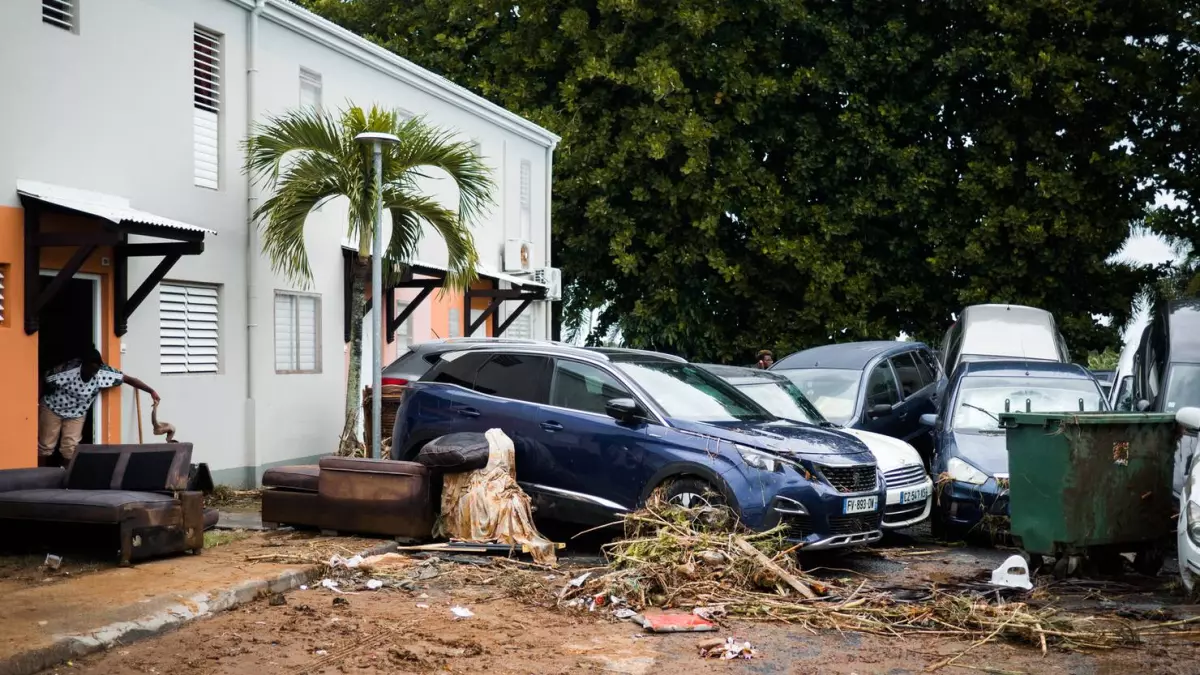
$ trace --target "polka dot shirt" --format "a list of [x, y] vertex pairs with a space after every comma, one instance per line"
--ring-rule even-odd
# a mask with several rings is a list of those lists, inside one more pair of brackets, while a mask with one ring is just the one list
[[61, 365], [44, 378], [49, 386], [42, 400], [43, 405], [60, 418], [69, 419], [83, 417], [92, 406], [102, 389], [120, 385], [123, 381], [123, 373], [108, 366], [102, 366], [91, 379], [85, 382], [81, 376], [81, 362], [77, 360]]

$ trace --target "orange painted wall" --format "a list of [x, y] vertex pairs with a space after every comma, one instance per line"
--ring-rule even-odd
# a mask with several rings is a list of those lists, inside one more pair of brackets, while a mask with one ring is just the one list
[[8, 266], [4, 281], [4, 311], [3, 322], [0, 326], [0, 370], [6, 373], [4, 386], [0, 388], [0, 469], [36, 466], [37, 418], [37, 371], [38, 345], [36, 336], [27, 336], [24, 331], [23, 262], [23, 209], [0, 206], [0, 265]]
[[[457, 335], [464, 336], [470, 317], [462, 316], [463, 294], [449, 291], [435, 291], [428, 301], [431, 309], [430, 326], [435, 338], [446, 338], [450, 336], [450, 308], [459, 309], [460, 319]], [[490, 301], [488, 298], [474, 298], [472, 302], [472, 309], [481, 311], [486, 309]], [[472, 289], [483, 290], [494, 289], [493, 282], [486, 280], [478, 280], [472, 285]], [[496, 323], [494, 315], [484, 326], [487, 337], [493, 336]], [[473, 337], [485, 336], [484, 330], [477, 330]]]
[[[9, 266], [4, 283], [4, 320], [0, 327], [0, 369], [9, 375], [0, 391], [0, 469], [36, 466], [38, 349], [37, 333], [29, 337], [24, 331], [23, 209], [0, 207], [0, 264]], [[114, 313], [112, 267], [102, 265], [102, 258], [113, 259], [110, 247], [98, 247], [84, 264], [80, 271], [100, 276], [102, 342], [98, 347], [106, 362], [115, 368], [120, 368], [120, 341], [113, 333]], [[120, 391], [115, 388], [102, 393], [103, 414], [101, 443], [120, 443]], [[43, 231], [95, 230], [100, 226], [85, 219], [47, 216], [43, 224]], [[53, 270], [61, 268], [75, 251], [69, 247], [56, 247], [42, 250], [40, 269]]]

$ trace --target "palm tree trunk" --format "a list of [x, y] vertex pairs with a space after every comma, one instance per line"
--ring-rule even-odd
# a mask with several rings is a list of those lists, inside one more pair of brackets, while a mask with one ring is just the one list
[[[361, 257], [354, 257], [352, 264], [352, 288], [350, 298], [350, 334], [349, 353], [350, 357], [347, 378], [345, 421], [337, 454], [344, 456], [354, 456], [365, 446], [357, 438], [357, 424], [361, 409], [361, 373], [363, 337], [362, 322], [365, 312], [365, 289], [370, 267]], [[378, 396], [378, 392], [372, 394]]]

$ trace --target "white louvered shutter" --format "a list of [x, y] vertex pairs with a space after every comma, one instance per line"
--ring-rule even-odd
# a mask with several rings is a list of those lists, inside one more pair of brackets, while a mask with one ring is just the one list
[[42, 0], [42, 19], [44, 23], [69, 31], [74, 31], [77, 10], [75, 0]]
[[527, 241], [532, 239], [531, 208], [532, 201], [531, 196], [531, 164], [529, 160], [522, 160], [520, 164], [520, 219], [521, 237]]
[[516, 339], [524, 339], [529, 340], [533, 339], [532, 330], [532, 319], [530, 314], [526, 311], [521, 314], [510, 324], [501, 337]]
[[448, 320], [449, 324], [448, 329], [448, 337], [461, 337], [462, 333], [460, 310], [455, 308], [448, 309]]
[[197, 26], [194, 30], [193, 56], [194, 68], [194, 185], [212, 189], [219, 189], [219, 152], [220, 130], [219, 116], [222, 91], [220, 36]]
[[319, 372], [319, 318], [318, 297], [286, 293], [277, 293], [275, 299], [275, 351], [276, 371], [285, 373], [310, 372]]
[[160, 369], [163, 374], [182, 373], [214, 373], [219, 371], [219, 291], [216, 287], [173, 284], [161, 284], [160, 289]]

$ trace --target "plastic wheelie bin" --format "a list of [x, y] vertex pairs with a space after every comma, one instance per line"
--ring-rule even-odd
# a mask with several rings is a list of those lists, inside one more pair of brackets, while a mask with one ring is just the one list
[[1148, 575], [1157, 574], [1175, 528], [1174, 515], [1176, 504], [1172, 496], [1172, 466], [1179, 432], [1173, 414], [1067, 413], [1001, 413], [1001, 426], [1005, 428], [1010, 474], [1010, 514], [1012, 535], [1030, 558], [1031, 570], [1040, 567], [1045, 555], [1055, 558], [1054, 575], [1061, 578], [1085, 563], [1102, 573], [1118, 572], [1124, 567], [1118, 554], [1136, 552], [1135, 570]]

